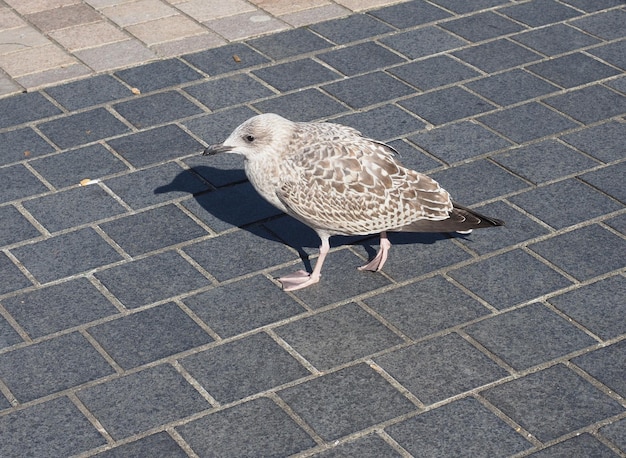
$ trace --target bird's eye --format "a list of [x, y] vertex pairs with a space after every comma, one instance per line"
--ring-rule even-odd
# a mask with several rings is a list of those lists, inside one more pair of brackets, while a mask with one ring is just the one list
[[251, 135], [248, 135], [244, 136], [245, 141], [249, 143], [252, 143], [255, 139], [255, 137]]

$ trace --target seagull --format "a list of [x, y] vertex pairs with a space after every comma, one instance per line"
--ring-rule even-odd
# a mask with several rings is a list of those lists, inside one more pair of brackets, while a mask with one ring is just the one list
[[276, 114], [268, 113], [252, 117], [237, 127], [223, 143], [208, 146], [202, 154], [237, 153], [245, 158], [245, 172], [252, 185], [263, 198], [284, 212], [314, 229], [321, 241], [318, 259], [311, 273], [301, 270], [278, 279], [286, 292], [298, 290], [320, 282], [322, 266], [330, 248], [329, 238], [334, 235], [361, 235], [380, 234], [380, 248], [375, 257], [358, 269], [378, 272], [385, 264], [391, 244], [387, 237], [387, 232], [456, 232], [465, 234], [476, 228], [503, 226], [503, 221], [485, 216], [453, 202], [449, 194], [432, 178], [403, 166], [398, 158], [399, 154], [389, 145], [366, 137], [354, 128], [330, 122], [293, 122]]

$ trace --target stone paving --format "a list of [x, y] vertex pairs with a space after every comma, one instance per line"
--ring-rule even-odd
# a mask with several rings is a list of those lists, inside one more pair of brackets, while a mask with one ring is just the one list
[[[626, 37], [626, 3], [620, 0], [414, 0], [125, 68], [68, 83], [0, 98], [0, 457], [96, 456], [101, 457], [382, 456], [626, 456]], [[377, 238], [334, 238], [321, 283], [294, 293], [281, 292], [275, 277], [314, 262], [319, 241], [312, 231], [263, 202], [246, 180], [236, 156], [201, 157], [205, 145], [222, 141], [235, 126], [253, 114], [272, 111], [297, 120], [331, 120], [350, 125], [399, 149], [406, 164], [436, 178], [460, 202], [507, 221], [507, 226], [462, 236], [445, 234], [393, 234], [389, 261], [380, 274], [355, 270], [376, 250]], [[170, 9], [199, 3], [171, 1]]]

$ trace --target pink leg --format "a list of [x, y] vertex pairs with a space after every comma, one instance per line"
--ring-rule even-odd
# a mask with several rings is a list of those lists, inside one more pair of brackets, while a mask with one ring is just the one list
[[277, 279], [282, 283], [283, 290], [288, 291], [298, 290], [319, 282], [321, 275], [321, 268], [330, 248], [329, 239], [328, 237], [322, 237], [321, 239], [322, 243], [319, 249], [319, 256], [313, 271], [310, 275], [302, 269], [292, 274]]
[[377, 271], [381, 270], [387, 259], [388, 252], [391, 246], [391, 244], [387, 238], [386, 232], [381, 232], [380, 237], [380, 247], [379, 251], [375, 257], [367, 264], [358, 268], [360, 270]]

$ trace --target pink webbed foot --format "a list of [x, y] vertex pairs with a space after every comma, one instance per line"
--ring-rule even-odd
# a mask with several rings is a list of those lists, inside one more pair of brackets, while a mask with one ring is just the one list
[[385, 233], [383, 232], [380, 239], [380, 248], [376, 256], [368, 263], [358, 268], [360, 270], [374, 271], [375, 272], [381, 270], [387, 259], [388, 254], [391, 244], [388, 240]]
[[299, 270], [291, 274], [278, 278], [282, 285], [284, 291], [291, 291], [298, 290], [319, 282], [320, 275], [315, 277], [307, 272], [303, 270]]

